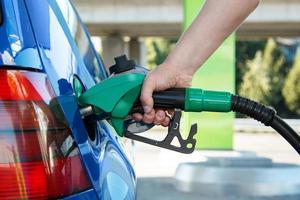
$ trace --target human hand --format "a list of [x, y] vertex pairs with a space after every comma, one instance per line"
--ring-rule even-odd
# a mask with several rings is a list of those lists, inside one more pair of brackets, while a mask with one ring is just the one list
[[137, 113], [132, 115], [133, 119], [137, 121], [143, 121], [149, 124], [153, 123], [157, 125], [168, 126], [170, 119], [167, 114], [165, 110], [159, 109], [154, 110], [153, 107], [154, 103], [153, 100], [152, 95], [154, 91], [162, 91], [171, 88], [177, 88], [190, 87], [192, 79], [192, 75], [186, 71], [174, 66], [170, 66], [164, 63], [156, 68], [147, 75], [143, 84], [141, 93], [140, 100], [143, 106], [144, 111], [144, 115]]

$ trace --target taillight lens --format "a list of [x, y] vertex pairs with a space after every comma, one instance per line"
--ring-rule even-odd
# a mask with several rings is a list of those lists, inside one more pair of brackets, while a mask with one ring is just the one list
[[54, 99], [54, 95], [47, 81], [46, 75], [42, 73], [12, 70], [0, 70], [0, 199], [39, 199], [56, 198], [76, 193], [90, 188], [91, 186], [78, 154], [78, 149], [74, 143], [70, 130], [58, 111], [50, 106]]

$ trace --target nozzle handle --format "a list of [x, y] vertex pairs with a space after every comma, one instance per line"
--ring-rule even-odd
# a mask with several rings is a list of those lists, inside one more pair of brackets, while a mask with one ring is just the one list
[[[174, 89], [169, 89], [164, 91], [154, 92], [153, 95], [154, 104], [154, 108], [169, 109], [179, 109], [184, 110], [185, 106], [185, 95], [186, 89], [184, 88], [172, 88]], [[137, 99], [131, 111], [131, 113], [144, 113], [142, 106], [142, 105], [139, 99]]]
[[[163, 91], [153, 93], [154, 104], [154, 108], [169, 109], [178, 109], [189, 112], [199, 112], [203, 111], [216, 112], [229, 112], [231, 104], [231, 94], [227, 92], [217, 91], [212, 91], [193, 88], [174, 88]], [[143, 113], [143, 109], [139, 98], [135, 103], [130, 113]]]

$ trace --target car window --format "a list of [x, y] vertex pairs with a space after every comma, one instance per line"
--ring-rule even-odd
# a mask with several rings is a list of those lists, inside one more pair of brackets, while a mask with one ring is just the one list
[[74, 40], [77, 46], [85, 64], [89, 71], [96, 81], [99, 81], [104, 78], [104, 70], [104, 66], [102, 62], [96, 54], [91, 42], [90, 41], [89, 37], [85, 31], [84, 27], [82, 26], [81, 22], [71, 4], [68, 0], [60, 1], [60, 0], [56, 2], [60, 8], [66, 22], [67, 23]]

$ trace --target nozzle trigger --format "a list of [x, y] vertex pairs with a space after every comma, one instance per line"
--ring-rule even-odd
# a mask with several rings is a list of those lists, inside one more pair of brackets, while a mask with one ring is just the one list
[[[183, 139], [183, 138], [180, 132], [180, 127], [181, 111], [177, 110], [175, 110], [175, 111], [168, 128], [168, 133], [166, 137], [161, 141], [155, 140], [132, 133], [126, 130], [124, 136], [131, 139], [145, 143], [159, 147], [182, 153], [189, 154], [193, 152], [195, 148], [196, 141], [193, 136], [197, 133], [197, 124], [193, 124], [190, 129], [187, 139]], [[179, 147], [172, 144], [172, 140], [176, 137], [179, 143]]]

